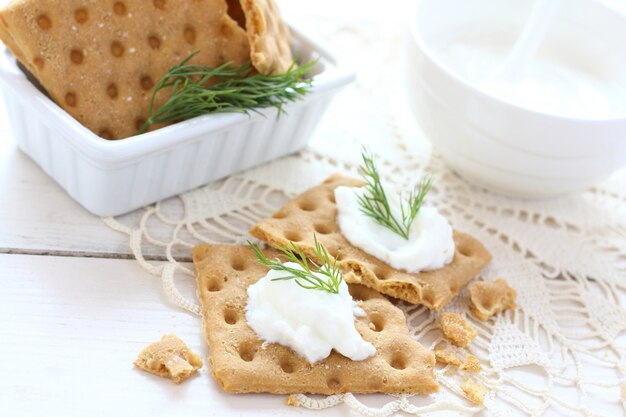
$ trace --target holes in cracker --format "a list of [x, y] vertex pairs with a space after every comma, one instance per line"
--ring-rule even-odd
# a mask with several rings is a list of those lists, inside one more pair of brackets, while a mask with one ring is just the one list
[[328, 389], [329, 388], [335, 390], [341, 389], [342, 386], [341, 383], [340, 379], [336, 377], [331, 377], [326, 381]]
[[36, 67], [40, 70], [42, 70], [43, 69], [45, 64], [43, 58], [39, 57], [35, 57], [33, 61]]
[[324, 235], [328, 234], [333, 233], [333, 228], [325, 224], [315, 224], [314, 226], [314, 230], [319, 234]]
[[299, 201], [298, 205], [302, 211], [312, 211], [316, 210], [317, 206], [315, 202], [309, 200], [305, 200], [303, 201]]
[[106, 91], [108, 96], [113, 99], [117, 98], [118, 94], [118, 90], [116, 84], [114, 83], [112, 83], [108, 85]]
[[284, 233], [284, 237], [288, 240], [293, 242], [297, 242], [302, 240], [302, 236], [301, 232], [297, 231], [289, 230], [291, 231], [287, 231]]
[[233, 270], [238, 271], [244, 271], [246, 268], [245, 262], [240, 258], [233, 258], [230, 263]]
[[148, 38], [148, 43], [151, 48], [151, 49], [155, 50], [159, 49], [161, 45], [161, 41], [158, 36], [154, 35], [150, 35]]
[[66, 94], [65, 98], [65, 102], [68, 106], [73, 107], [75, 107], [77, 103], [77, 99], [75, 93], [70, 92]]
[[101, 129], [98, 134], [100, 137], [106, 139], [111, 140], [113, 139], [113, 135], [111, 131], [110, 130], [105, 128], [106, 129]]
[[195, 43], [196, 39], [196, 33], [195, 29], [190, 26], [187, 26], [184, 30], [183, 34], [184, 36], [185, 41], [189, 44], [193, 45]]
[[153, 0], [153, 3], [156, 8], [159, 9], [163, 10], [165, 7], [165, 0]]
[[121, 57], [124, 53], [124, 46], [118, 41], [113, 41], [111, 44], [110, 51], [111, 49], [111, 54], [116, 57]]
[[471, 257], [472, 255], [471, 249], [464, 245], [458, 245], [457, 248], [459, 253], [463, 256], [467, 257]]
[[123, 2], [119, 2], [119, 1], [115, 3], [114, 4], [113, 9], [115, 14], [119, 15], [121, 16], [126, 14], [127, 10], [126, 6]]
[[384, 328], [385, 324], [385, 320], [383, 316], [378, 313], [374, 313], [369, 315], [370, 322], [368, 326], [372, 331], [377, 332], [381, 332]]
[[141, 77], [140, 82], [141, 88], [146, 91], [148, 91], [152, 89], [154, 85], [154, 83], [152, 79], [149, 75], [145, 75]]
[[363, 286], [359, 285], [350, 285], [349, 288], [349, 292], [352, 297], [355, 301], [366, 301], [370, 299], [371, 299], [371, 290], [370, 290]]
[[208, 291], [213, 292], [217, 292], [221, 290], [223, 286], [223, 281], [220, 280], [216, 278], [212, 278], [209, 282], [207, 286]]
[[408, 364], [408, 359], [406, 355], [402, 352], [397, 351], [392, 354], [392, 355], [389, 361], [390, 366], [394, 368], [395, 369], [402, 370], [407, 368]]
[[229, 307], [224, 310], [224, 320], [227, 324], [232, 325], [236, 324], [239, 320], [239, 315], [238, 311], [234, 309]]
[[51, 21], [48, 17], [48, 16], [44, 14], [37, 16], [37, 24], [42, 30], [46, 30], [50, 29], [52, 25]]
[[250, 341], [245, 341], [239, 344], [238, 351], [239, 355], [242, 360], [247, 362], [251, 362], [256, 354], [258, 350], [257, 345]]
[[279, 219], [283, 219], [287, 217], [288, 216], [286, 211], [278, 211], [272, 215], [272, 218]]
[[145, 124], [147, 120], [146, 119], [146, 118], [140, 116], [135, 119], [135, 128], [136, 130], [140, 130]]
[[84, 59], [84, 55], [83, 52], [77, 49], [73, 49], [70, 53], [70, 60], [75, 64], [82, 64]]
[[88, 14], [87, 10], [83, 8], [78, 8], [80, 9], [75, 10], [74, 15], [75, 21], [80, 24], [84, 24], [88, 19]]
[[291, 357], [287, 356], [285, 356], [280, 359], [279, 364], [280, 367], [282, 371], [288, 374], [290, 374], [296, 371], [296, 364]]

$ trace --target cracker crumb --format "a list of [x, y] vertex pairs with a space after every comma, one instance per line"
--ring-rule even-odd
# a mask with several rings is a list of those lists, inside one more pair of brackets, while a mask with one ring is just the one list
[[483, 404], [484, 398], [488, 391], [486, 387], [482, 383], [478, 382], [471, 378], [469, 378], [463, 382], [460, 387], [464, 392], [469, 400], [476, 404]]
[[444, 347], [439, 346], [435, 348], [434, 353], [437, 363], [445, 365], [450, 364], [458, 367], [462, 364], [460, 360], [451, 349]]
[[153, 343], [144, 348], [133, 364], [139, 368], [147, 372], [163, 377], [171, 379], [174, 383], [179, 384], [190, 376], [203, 366], [202, 361], [198, 354], [193, 353], [185, 343], [174, 334], [167, 334], [162, 337], [160, 341]]
[[470, 354], [465, 362], [461, 365], [459, 369], [468, 371], [473, 372], [477, 372], [483, 369], [477, 357], [471, 354]]
[[516, 300], [517, 294], [515, 290], [510, 287], [505, 279], [500, 278], [493, 282], [488, 282], [480, 281], [472, 283], [468, 288], [470, 300], [470, 310], [473, 316], [484, 322], [494, 315], [508, 309], [514, 309], [516, 306]]
[[451, 343], [456, 346], [463, 347], [468, 345], [477, 335], [476, 331], [466, 319], [455, 313], [443, 312], [441, 315], [439, 323], [440, 328], [445, 338]]
[[286, 405], [296, 407], [300, 407], [301, 405], [301, 404], [297, 396], [298, 395], [290, 395], [287, 397], [286, 404]]

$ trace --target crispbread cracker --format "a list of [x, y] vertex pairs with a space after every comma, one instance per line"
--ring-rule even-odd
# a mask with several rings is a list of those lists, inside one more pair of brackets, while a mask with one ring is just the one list
[[492, 316], [507, 309], [514, 309], [516, 306], [516, 300], [517, 294], [515, 290], [511, 288], [505, 280], [501, 278], [493, 282], [478, 281], [473, 283], [468, 286], [468, 291], [470, 299], [470, 308], [472, 315], [482, 321], [486, 321]]
[[254, 67], [262, 74], [280, 74], [286, 72], [293, 62], [289, 30], [282, 20], [277, 6], [274, 0], [239, 0], [246, 17], [246, 28], [251, 48], [251, 60]]
[[[191, 63], [215, 66], [231, 61], [239, 65], [249, 60], [250, 49], [246, 34], [226, 13], [226, 0], [15, 0], [0, 11], [0, 37], [18, 59], [40, 82], [50, 95], [63, 109], [96, 134], [108, 139], [118, 139], [134, 135], [146, 119], [153, 87], [169, 70], [193, 52], [198, 51]], [[157, 107], [168, 98], [169, 92], [157, 96]]]
[[163, 335], [161, 340], [151, 344], [142, 350], [134, 364], [141, 369], [150, 373], [160, 376], [169, 378], [178, 384], [186, 379], [203, 366], [202, 361], [199, 356], [192, 352], [184, 342], [175, 335], [171, 334]]
[[457, 231], [454, 232], [455, 254], [452, 262], [441, 269], [413, 274], [391, 268], [389, 265], [353, 246], [341, 234], [336, 219], [336, 206], [334, 200], [334, 189], [339, 186], [361, 186], [362, 181], [335, 174], [318, 186], [312, 188], [297, 197], [282, 208], [270, 218], [262, 220], [249, 231], [252, 235], [274, 246], [286, 247], [291, 240], [309, 256], [314, 256], [314, 247], [313, 234], [316, 233], [318, 239], [338, 261], [343, 270], [346, 281], [350, 283], [360, 283], [388, 295], [413, 303], [422, 304], [431, 309], [438, 310], [452, 300], [471, 278], [476, 276], [491, 260], [491, 255], [480, 242], [468, 235]]
[[[367, 315], [355, 320], [356, 328], [366, 341], [371, 342], [377, 349], [376, 355], [362, 361], [353, 361], [334, 351], [325, 360], [311, 364], [287, 347], [273, 343], [263, 346], [263, 342], [248, 325], [245, 318], [247, 299], [247, 288], [265, 275], [268, 269], [258, 264], [254, 255], [247, 246], [201, 245], [194, 249], [193, 258], [196, 269], [198, 295], [203, 311], [204, 334], [210, 351], [208, 359], [214, 378], [225, 391], [233, 393], [265, 392], [279, 394], [302, 393], [334, 394], [343, 392], [366, 393], [382, 392], [389, 393], [431, 393], [437, 391], [438, 385], [434, 377], [434, 355], [411, 337], [402, 312], [381, 295], [365, 287], [357, 285], [350, 286], [350, 292]], [[267, 257], [273, 258], [279, 256], [276, 250], [266, 250]], [[370, 321], [375, 325], [373, 330], [369, 325]]]

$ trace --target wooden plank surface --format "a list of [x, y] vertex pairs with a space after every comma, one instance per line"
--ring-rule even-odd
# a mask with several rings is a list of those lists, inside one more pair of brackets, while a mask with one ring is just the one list
[[[174, 332], [205, 358], [207, 353], [201, 334], [201, 320], [172, 307], [162, 295], [160, 282], [140, 269], [134, 261], [114, 259], [93, 259], [45, 256], [0, 255], [0, 327], [2, 334], [0, 349], [0, 415], [9, 417], [104, 416], [214, 416], [227, 417], [253, 414], [268, 416], [291, 416], [322, 415], [284, 405], [285, 396], [254, 395], [234, 396], [221, 392], [205, 368], [196, 376], [180, 385], [138, 370], [131, 364], [143, 347], [166, 333]], [[343, 405], [322, 414], [326, 416], [346, 415], [347, 409]], [[189, 282], [182, 286], [191, 297], [194, 288]]]

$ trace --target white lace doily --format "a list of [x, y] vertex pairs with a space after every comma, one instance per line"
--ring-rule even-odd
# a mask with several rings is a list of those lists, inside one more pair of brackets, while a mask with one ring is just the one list
[[[482, 407], [468, 402], [459, 386], [467, 375], [438, 365], [437, 375], [442, 391], [432, 396], [390, 396], [383, 406], [369, 406], [367, 396], [339, 395], [321, 399], [300, 395], [295, 397], [302, 407], [321, 409], [343, 403], [362, 416], [387, 417], [399, 413], [426, 415], [443, 410], [469, 416], [484, 411], [495, 416], [564, 414], [581, 416], [626, 415], [626, 310], [622, 304], [626, 296], [626, 170], [581, 195], [546, 201], [522, 201], [494, 195], [468, 183], [451, 171], [422, 138], [407, 108], [402, 76], [405, 27], [403, 12], [410, 1], [397, 0], [386, 2], [384, 9], [367, 10], [355, 0], [331, 3], [339, 20], [318, 14], [326, 0], [308, 6], [312, 10], [298, 10], [352, 62], [359, 65], [359, 81], [336, 99], [307, 150], [181, 195], [126, 216], [102, 219], [107, 225], [130, 236], [130, 246], [142, 268], [162, 278], [164, 289], [174, 303], [198, 315], [198, 305], [177, 290], [182, 281], [193, 282], [193, 267], [189, 264], [191, 248], [201, 242], [245, 243], [248, 229], [262, 218], [270, 215], [288, 200], [336, 171], [356, 174], [362, 144], [376, 153], [386, 181], [401, 186], [412, 186], [424, 172], [431, 172], [435, 183], [427, 201], [446, 215], [455, 228], [471, 234], [483, 242], [493, 255], [493, 261], [478, 279], [493, 280], [503, 276], [518, 293], [518, 308], [483, 323], [471, 320], [480, 334], [468, 348], [457, 351], [462, 358], [471, 353], [479, 357], [484, 370], [473, 377], [490, 389]], [[414, 338], [431, 348], [442, 339], [436, 324], [438, 314], [421, 307], [401, 303]], [[445, 309], [467, 316], [469, 306], [464, 292]], [[308, 7], [304, 2], [284, 3], [283, 9]]]

